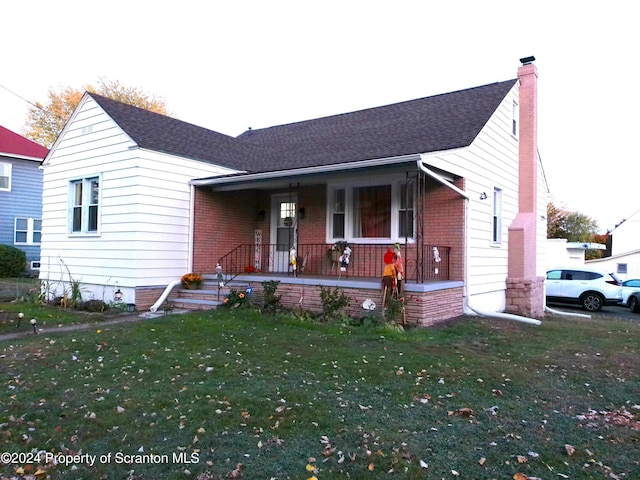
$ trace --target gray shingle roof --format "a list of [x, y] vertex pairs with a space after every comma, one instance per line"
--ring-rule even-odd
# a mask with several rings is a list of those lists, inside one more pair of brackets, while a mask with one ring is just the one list
[[448, 150], [470, 145], [517, 81], [515, 79], [439, 95], [301, 122], [248, 131], [235, 138], [93, 94], [90, 94], [140, 147], [196, 159], [250, 172], [265, 172], [358, 161]]
[[88, 93], [122, 129], [142, 148], [198, 160], [240, 170], [246, 170], [254, 156], [255, 147], [232, 137], [170, 117], [116, 101], [100, 95]]

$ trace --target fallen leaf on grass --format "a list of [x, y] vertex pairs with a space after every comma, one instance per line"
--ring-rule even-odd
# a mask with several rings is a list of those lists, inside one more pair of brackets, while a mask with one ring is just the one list
[[481, 457], [478, 462], [479, 464], [479, 465], [483, 466], [486, 462], [486, 457]]
[[565, 444], [565, 451], [568, 456], [572, 456], [575, 452], [575, 448], [571, 445], [567, 444]]
[[469, 417], [473, 417], [474, 415], [474, 411], [470, 408], [468, 408], [464, 407], [466, 408], [461, 408], [455, 411], [449, 411], [448, 414], [449, 416], [454, 415], [464, 416]]
[[514, 456], [516, 457], [517, 461], [519, 464], [523, 464], [528, 462], [528, 460], [525, 456], [519, 455]]

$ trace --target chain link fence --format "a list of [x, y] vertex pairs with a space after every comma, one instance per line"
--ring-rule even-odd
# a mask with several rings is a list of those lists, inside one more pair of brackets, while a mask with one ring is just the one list
[[0, 278], [0, 302], [8, 302], [20, 299], [25, 299], [38, 293], [39, 287], [39, 280], [31, 278]]

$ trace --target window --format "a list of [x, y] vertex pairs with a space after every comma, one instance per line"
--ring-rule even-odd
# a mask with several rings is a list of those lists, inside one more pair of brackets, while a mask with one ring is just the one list
[[8, 163], [0, 163], [0, 191], [11, 191], [11, 169], [12, 165]]
[[71, 233], [98, 233], [99, 206], [100, 196], [100, 179], [97, 177], [72, 181], [70, 187], [70, 196], [71, 200], [70, 215], [70, 229]]
[[414, 236], [415, 184], [404, 181], [392, 182], [387, 180], [378, 182], [358, 183], [351, 186], [337, 185], [329, 188], [327, 209], [328, 213], [328, 242], [334, 242], [340, 240], [357, 240], [363, 243], [372, 242], [404, 240], [405, 236], [411, 240]]
[[398, 237], [404, 237], [413, 238], [414, 234], [414, 200], [413, 196], [414, 192], [412, 185], [404, 183], [400, 185], [400, 196], [399, 201], [400, 205], [399, 210], [399, 224]]
[[512, 107], [512, 135], [516, 137], [518, 136], [518, 130], [519, 112], [519, 108], [518, 103], [514, 101]]
[[333, 190], [333, 203], [332, 224], [333, 238], [340, 239], [345, 239], [345, 188], [338, 188]]
[[494, 186], [493, 193], [493, 203], [492, 226], [492, 243], [498, 245], [502, 244], [502, 190]]
[[14, 243], [20, 245], [26, 245], [41, 244], [41, 235], [42, 223], [41, 219], [27, 218], [15, 218], [14, 239]]
[[380, 185], [378, 186], [357, 187], [353, 188], [353, 238], [389, 238], [391, 234], [391, 185]]
[[625, 263], [618, 263], [616, 273], [621, 274], [627, 274], [627, 264]]

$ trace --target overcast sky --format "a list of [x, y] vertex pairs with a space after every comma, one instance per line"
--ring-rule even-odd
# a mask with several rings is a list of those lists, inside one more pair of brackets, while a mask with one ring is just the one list
[[69, 86], [77, 88], [103, 77], [164, 97], [169, 110], [180, 119], [235, 137], [249, 127], [260, 128], [393, 103], [515, 78], [521, 57], [535, 55], [539, 76], [539, 148], [554, 204], [593, 217], [603, 232], [640, 209], [640, 160], [638, 152], [640, 98], [638, 54], [640, 43], [640, 0], [525, 2], [511, 0], [381, 1], [182, 0], [178, 2], [114, 0], [107, 2], [28, 0], [2, 6], [0, 89], [0, 125], [22, 134], [28, 105], [24, 100], [46, 102], [48, 89]]

